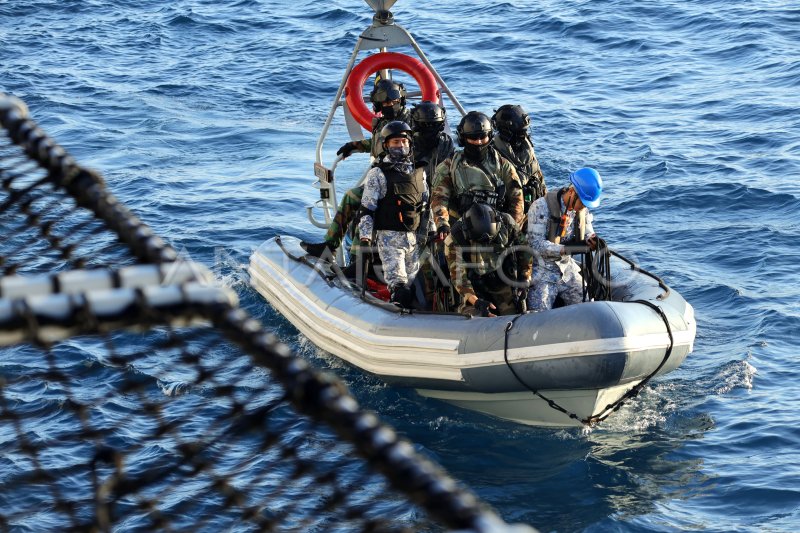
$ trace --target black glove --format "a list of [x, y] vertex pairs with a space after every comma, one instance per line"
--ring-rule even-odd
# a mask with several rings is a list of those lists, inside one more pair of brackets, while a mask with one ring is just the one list
[[486, 317], [490, 316], [492, 310], [496, 309], [494, 305], [490, 301], [478, 298], [473, 305], [480, 314], [481, 317]]
[[339, 148], [336, 153], [337, 155], [341, 155], [343, 159], [348, 157], [354, 151], [358, 149], [360, 145], [360, 141], [353, 141], [346, 143]]
[[528, 288], [516, 288], [514, 297], [516, 309], [518, 313], [523, 314], [527, 311], [527, 304]]
[[450, 234], [451, 229], [448, 223], [444, 222], [438, 227], [436, 231], [437, 235], [437, 240], [445, 240], [446, 236]]

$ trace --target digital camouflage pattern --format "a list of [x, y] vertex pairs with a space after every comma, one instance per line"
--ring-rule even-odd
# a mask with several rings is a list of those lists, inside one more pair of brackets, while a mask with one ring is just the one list
[[386, 230], [378, 230], [376, 238], [377, 249], [383, 266], [383, 273], [386, 284], [391, 288], [397, 286], [413, 282], [419, 270], [419, 260], [420, 254], [415, 232], [402, 232]]
[[[533, 267], [532, 288], [528, 295], [528, 310], [535, 312], [551, 309], [555, 301], [556, 297], [560, 295], [566, 306], [582, 302], [582, 279], [579, 265], [570, 255], [561, 256], [562, 245], [547, 240], [550, 212], [545, 197], [535, 200], [528, 212], [527, 239], [535, 258]], [[566, 211], [566, 232], [561, 241], [570, 241], [575, 235], [575, 211]], [[587, 209], [585, 221], [585, 234], [590, 235], [594, 233], [592, 226], [592, 216]], [[566, 208], [562, 200], [561, 205], [563, 214]]]
[[[361, 205], [368, 213], [364, 214], [359, 221], [358, 228], [359, 235], [372, 241], [372, 237], [374, 232], [379, 255], [383, 266], [384, 279], [389, 287], [412, 282], [419, 269], [419, 259], [420, 251], [417, 246], [416, 232], [412, 231], [406, 232], [386, 230], [380, 230], [374, 231], [374, 221], [369, 212], [375, 212], [379, 202], [387, 193], [387, 180], [382, 170], [377, 166], [371, 168], [367, 174], [365, 185], [361, 200]], [[427, 205], [429, 195], [426, 182], [423, 178], [425, 189], [423, 196], [423, 202]]]

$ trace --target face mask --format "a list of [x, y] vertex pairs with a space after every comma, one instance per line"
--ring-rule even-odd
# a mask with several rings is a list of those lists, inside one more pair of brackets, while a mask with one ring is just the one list
[[522, 146], [525, 142], [527, 138], [527, 134], [524, 132], [519, 132], [512, 136], [510, 141], [514, 146], [518, 147]]
[[402, 109], [402, 104], [398, 103], [391, 106], [386, 106], [382, 107], [382, 115], [385, 119], [392, 120], [398, 117]]
[[475, 162], [479, 162], [483, 161], [486, 157], [488, 153], [489, 148], [489, 144], [480, 145], [476, 145], [467, 143], [464, 148], [464, 154], [468, 160]]
[[406, 146], [400, 146], [396, 147], [391, 147], [387, 149], [390, 158], [395, 161], [399, 161], [407, 158], [410, 154], [410, 148]]
[[423, 150], [426, 150], [432, 147], [438, 143], [438, 131], [419, 131], [414, 134], [414, 141], [416, 146]]

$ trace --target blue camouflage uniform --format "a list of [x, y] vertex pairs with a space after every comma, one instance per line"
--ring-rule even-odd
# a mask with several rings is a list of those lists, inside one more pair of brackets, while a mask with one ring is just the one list
[[[551, 222], [550, 211], [545, 196], [533, 202], [528, 213], [527, 237], [534, 256], [533, 265], [532, 290], [529, 291], [527, 305], [529, 311], [536, 312], [553, 308], [556, 297], [560, 295], [566, 306], [583, 301], [582, 280], [578, 263], [569, 255], [560, 256], [562, 245], [548, 240], [548, 226]], [[577, 214], [575, 211], [566, 211], [566, 207], [561, 200], [561, 211], [566, 218], [564, 223], [566, 232], [559, 236], [559, 243], [574, 239], [576, 229], [575, 218]], [[586, 208], [584, 235], [590, 235], [594, 233], [592, 226], [592, 216]]]
[[[383, 267], [383, 273], [386, 284], [391, 287], [412, 283], [419, 269], [420, 249], [417, 245], [417, 235], [415, 231], [376, 230], [374, 239]], [[374, 220], [372, 214], [377, 210], [379, 201], [387, 195], [387, 181], [383, 171], [377, 165], [368, 171], [362, 198], [362, 206], [367, 212], [361, 217], [358, 227], [358, 231], [361, 236], [373, 236]], [[422, 200], [427, 209], [429, 197], [429, 191], [426, 180], [423, 179], [424, 189]], [[415, 172], [422, 172], [424, 177], [424, 169], [418, 168]], [[422, 218], [430, 220], [430, 216]]]

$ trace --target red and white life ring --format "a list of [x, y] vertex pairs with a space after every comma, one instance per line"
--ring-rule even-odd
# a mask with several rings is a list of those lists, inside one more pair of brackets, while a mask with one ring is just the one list
[[428, 100], [438, 104], [440, 95], [436, 81], [432, 73], [420, 60], [410, 56], [393, 52], [382, 52], [368, 57], [361, 62], [352, 69], [345, 86], [346, 103], [354, 118], [367, 130], [372, 130], [372, 120], [378, 116], [369, 109], [363, 99], [363, 87], [368, 77], [379, 70], [388, 69], [396, 69], [410, 74], [417, 82], [420, 88], [423, 100]]

